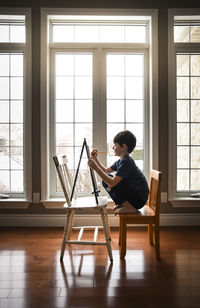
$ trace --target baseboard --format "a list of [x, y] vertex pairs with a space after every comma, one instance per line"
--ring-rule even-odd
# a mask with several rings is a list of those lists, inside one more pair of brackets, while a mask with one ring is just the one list
[[[0, 227], [63, 227], [65, 220], [65, 215], [46, 215], [24, 214], [20, 215], [14, 214], [0, 214]], [[200, 226], [200, 214], [160, 214], [160, 222], [161, 226]], [[75, 226], [83, 225], [101, 225], [101, 219], [99, 215], [76, 215]], [[119, 218], [113, 215], [109, 215], [109, 220], [110, 226], [119, 226]]]

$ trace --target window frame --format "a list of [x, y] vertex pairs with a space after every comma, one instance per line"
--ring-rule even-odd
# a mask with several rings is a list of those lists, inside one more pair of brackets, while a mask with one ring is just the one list
[[177, 156], [176, 133], [176, 124], [177, 120], [176, 115], [176, 57], [177, 53], [191, 53], [200, 52], [200, 43], [190, 43], [174, 42], [174, 16], [191, 16], [196, 15], [200, 16], [200, 9], [169, 9], [168, 14], [168, 73], [168, 77], [169, 109], [168, 107], [169, 113], [169, 162], [168, 160], [169, 169], [168, 184], [169, 200], [173, 207], [200, 207], [200, 203], [198, 199], [190, 197], [188, 192], [176, 192], [176, 185], [177, 177], [176, 173], [177, 165]]
[[32, 162], [31, 157], [31, 65], [32, 67], [31, 58], [32, 60], [31, 53], [31, 9], [27, 8], [1, 8], [1, 15], [25, 15], [26, 33], [26, 43], [0, 43], [0, 52], [15, 53], [19, 52], [23, 54], [23, 60], [24, 67], [23, 69], [24, 73], [23, 86], [24, 84], [23, 90], [24, 94], [23, 99], [24, 102], [23, 107], [23, 114], [24, 119], [23, 123], [24, 127], [23, 132], [23, 136], [24, 144], [23, 142], [24, 154], [23, 156], [24, 160], [24, 193], [9, 193], [10, 197], [9, 199], [4, 199], [0, 200], [0, 208], [10, 208], [11, 204], [15, 203], [15, 208], [26, 208], [30, 203], [32, 199], [32, 175], [31, 166]]
[[[157, 37], [158, 33], [157, 10], [114, 10], [106, 9], [108, 10], [92, 9], [88, 10], [80, 9], [75, 10], [57, 9], [41, 9], [41, 103], [41, 117], [42, 121], [41, 130], [41, 137], [42, 147], [41, 158], [42, 162], [41, 179], [41, 199], [43, 204], [47, 207], [59, 207], [63, 202], [59, 203], [55, 206], [56, 202], [58, 198], [50, 194], [50, 184], [45, 180], [50, 178], [49, 168], [50, 160], [50, 155], [48, 142], [49, 138], [49, 112], [50, 107], [48, 103], [50, 99], [48, 91], [49, 75], [50, 68], [48, 66], [48, 62], [51, 55], [49, 49], [50, 39], [48, 34], [50, 30], [49, 25], [49, 20], [51, 15], [107, 15], [109, 16], [114, 15], [125, 16], [123, 15], [132, 16], [149, 16], [152, 30], [150, 34], [151, 46], [149, 49], [149, 56], [151, 60], [149, 64], [149, 69], [147, 79], [151, 76], [149, 84], [150, 89], [148, 89], [150, 94], [148, 99], [149, 103], [149, 125], [144, 129], [148, 130], [149, 136], [149, 149], [150, 157], [148, 157], [149, 163], [149, 169], [154, 168], [158, 168], [158, 46]], [[100, 50], [95, 47], [93, 43], [86, 43], [87, 48], [96, 49], [97, 54]], [[101, 43], [103, 49], [107, 48], [112, 51], [112, 44]], [[114, 43], [113, 47], [118, 45], [118, 48], [124, 51], [123, 44], [118, 44]], [[60, 43], [60, 48], [64, 46], [65, 43]], [[85, 46], [81, 43], [81, 49]], [[94, 141], [97, 136], [93, 136]], [[98, 135], [99, 143], [101, 140]], [[101, 113], [99, 119], [102, 118]], [[95, 141], [92, 145], [95, 146]], [[106, 134], [103, 132], [102, 136]], [[69, 48], [70, 44], [67, 43]], [[142, 47], [145, 44], [141, 44]], [[104, 120], [106, 124], [106, 119], [104, 119]]]

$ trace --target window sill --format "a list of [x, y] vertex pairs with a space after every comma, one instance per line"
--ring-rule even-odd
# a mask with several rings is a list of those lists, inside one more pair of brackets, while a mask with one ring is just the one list
[[[43, 200], [39, 201], [44, 205], [46, 209], [62, 209], [65, 202], [66, 202], [64, 198], [52, 198], [45, 200]], [[108, 202], [107, 209], [109, 209], [113, 207], [114, 203], [111, 199], [108, 199]]]
[[0, 199], [0, 209], [27, 209], [29, 206], [31, 202], [31, 200], [21, 199], [15, 198], [17, 199], [13, 198], [8, 198], [10, 199]]
[[178, 198], [170, 199], [169, 201], [172, 205], [173, 207], [178, 208], [178, 207], [181, 208], [196, 207], [200, 207], [200, 198], [180, 197]]

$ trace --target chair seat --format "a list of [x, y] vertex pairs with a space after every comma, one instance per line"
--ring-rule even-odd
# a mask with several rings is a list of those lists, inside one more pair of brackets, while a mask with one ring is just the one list
[[125, 219], [128, 224], [129, 220], [132, 224], [134, 220], [139, 223], [140, 221], [144, 223], [145, 223], [145, 219], [146, 219], [148, 223], [151, 218], [153, 223], [155, 217], [155, 213], [152, 209], [152, 208], [146, 205], [144, 207], [137, 212], [132, 214], [119, 214], [119, 217]]
[[106, 207], [108, 199], [107, 197], [98, 197], [98, 201], [99, 203], [97, 206], [94, 196], [90, 196], [92, 197], [78, 197], [77, 199], [73, 199], [71, 203], [71, 207], [69, 207], [67, 203], [64, 204], [64, 208], [67, 209], [71, 210], [74, 209], [89, 209], [93, 208], [95, 209], [102, 208]]

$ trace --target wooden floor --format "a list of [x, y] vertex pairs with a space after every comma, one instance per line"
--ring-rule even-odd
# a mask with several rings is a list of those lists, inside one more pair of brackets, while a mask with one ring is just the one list
[[[112, 245], [114, 261], [111, 265], [105, 246], [92, 247], [72, 245], [73, 250], [66, 249], [63, 264], [59, 261], [60, 250], [63, 228], [0, 228], [0, 308], [26, 308], [33, 307], [37, 308], [66, 307], [94, 308], [99, 307], [103, 308], [108, 307], [134, 307], [185, 308], [200, 307], [200, 227], [198, 228], [161, 228], [161, 261], [155, 261], [154, 248], [149, 245], [146, 229], [142, 228], [133, 228], [128, 231], [128, 248], [125, 262], [120, 260], [118, 246], [118, 229], [112, 230]], [[91, 236], [90, 231], [87, 236]]]

